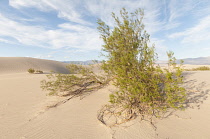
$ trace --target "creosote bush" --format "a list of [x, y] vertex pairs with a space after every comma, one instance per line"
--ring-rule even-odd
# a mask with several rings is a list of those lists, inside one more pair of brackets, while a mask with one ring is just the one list
[[86, 92], [92, 91], [100, 88], [107, 84], [111, 80], [118, 90], [110, 95], [110, 103], [101, 108], [98, 114], [98, 119], [103, 123], [107, 125], [109, 119], [115, 118], [113, 123], [109, 124], [112, 125], [119, 124], [140, 116], [143, 120], [145, 116], [152, 116], [161, 117], [161, 115], [169, 109], [184, 109], [184, 103], [186, 99], [186, 93], [184, 88], [180, 86], [183, 82], [182, 71], [182, 67], [183, 60], [179, 66], [175, 62], [176, 60], [173, 52], [167, 52], [168, 58], [168, 68], [164, 69], [155, 64], [157, 57], [154, 46], [149, 46], [149, 37], [150, 37], [144, 28], [144, 24], [142, 23], [144, 14], [143, 10], [139, 9], [130, 14], [123, 8], [120, 12], [121, 17], [117, 17], [113, 12], [112, 16], [115, 22], [115, 27], [111, 28], [107, 25], [102, 20], [98, 20], [98, 29], [104, 42], [103, 48], [104, 54], [107, 60], [103, 62], [101, 67], [105, 72], [107, 76], [101, 76], [97, 75], [89, 68], [84, 66], [71, 64], [67, 67], [71, 74], [60, 74], [54, 73], [47, 75], [48, 79], [41, 82], [42, 89], [50, 91], [50, 95], [69, 96], [79, 96]]
[[44, 90], [46, 90], [50, 91], [49, 95], [68, 96], [78, 96], [82, 95], [82, 93], [93, 91], [93, 90], [98, 89], [104, 86], [108, 80], [106, 77], [101, 76], [94, 74], [90, 67], [86, 67], [81, 65], [71, 64], [66, 67], [69, 69], [70, 74], [66, 74], [54, 73], [47, 75], [48, 80], [42, 80], [41, 83], [41, 88]]
[[35, 73], [35, 70], [33, 68], [29, 68], [28, 71], [30, 73]]
[[40, 70], [36, 70], [32, 68], [31, 68], [27, 70], [29, 71], [27, 72], [32, 73], [37, 73], [42, 74], [44, 72]]
[[115, 119], [112, 125], [121, 123], [139, 116], [143, 118], [146, 116], [154, 116], [159, 117], [170, 108], [177, 109], [184, 109], [183, 104], [186, 99], [185, 89], [179, 85], [183, 83], [182, 70], [181, 66], [183, 62], [183, 60], [179, 66], [174, 62], [176, 61], [173, 52], [168, 52], [168, 68], [163, 70], [159, 66], [155, 66], [155, 62], [157, 59], [157, 55], [155, 52], [154, 45], [149, 47], [149, 35], [145, 30], [142, 22], [144, 14], [143, 10], [139, 9], [130, 14], [123, 8], [120, 12], [121, 17], [117, 17], [113, 12], [112, 16], [115, 22], [115, 27], [111, 28], [107, 25], [102, 20], [98, 20], [98, 29], [104, 42], [103, 49], [105, 56], [108, 60], [103, 63], [102, 67], [106, 73], [112, 77], [114, 84], [118, 89], [118, 91], [110, 95], [110, 104], [106, 105], [99, 111], [98, 118], [102, 123], [107, 124], [106, 116], [114, 116]]
[[36, 70], [36, 73], [38, 73], [42, 74], [44, 72], [41, 70]]

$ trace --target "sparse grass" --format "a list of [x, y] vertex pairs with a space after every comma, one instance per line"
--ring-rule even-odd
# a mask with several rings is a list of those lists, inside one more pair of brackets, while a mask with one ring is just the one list
[[184, 69], [187, 71], [203, 71], [210, 70], [210, 67], [204, 66], [200, 66], [200, 67], [189, 69]]

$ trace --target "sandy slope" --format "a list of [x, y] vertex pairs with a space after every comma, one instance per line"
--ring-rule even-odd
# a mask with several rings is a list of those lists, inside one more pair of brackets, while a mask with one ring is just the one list
[[178, 139], [186, 139], [199, 138], [206, 139], [210, 138], [210, 107], [209, 91], [210, 87], [210, 71], [198, 71], [194, 72], [185, 72], [185, 85], [188, 89], [190, 94], [190, 107], [187, 107], [186, 111], [182, 112], [183, 111], [176, 112], [172, 115], [160, 120], [155, 120], [157, 128], [156, 132], [151, 124], [145, 121], [140, 121], [137, 119], [117, 127], [109, 128], [101, 124], [97, 119], [96, 115], [101, 106], [107, 103], [109, 93], [114, 89], [111, 85], [92, 93], [81, 100], [79, 98], [75, 98], [62, 105], [44, 112], [46, 107], [50, 104], [54, 103], [62, 99], [62, 98], [47, 96], [45, 92], [40, 89], [40, 80], [45, 79], [45, 74], [35, 74], [10, 72], [10, 74], [0, 74], [0, 139], [17, 139], [21, 138], [34, 139], [59, 139], [57, 138], [66, 139], [111, 139], [112, 137], [118, 139], [138, 139], [140, 138], [145, 139], [158, 138], [163, 139], [167, 138]]
[[26, 71], [30, 68], [33, 68], [37, 70], [41, 70], [45, 72], [49, 72], [51, 71], [63, 73], [68, 73], [68, 70], [66, 68], [66, 64], [61, 62], [50, 60], [39, 59], [26, 57], [0, 57], [0, 74], [5, 73], [13, 73], [28, 72]]
[[40, 88], [40, 80], [45, 78], [45, 74], [12, 73], [12, 74], [0, 75], [0, 138], [10, 139], [21, 138], [34, 138], [38, 139], [45, 138], [49, 139], [56, 138], [54, 139], [61, 138], [63, 139], [68, 138], [110, 138], [109, 129], [102, 125], [97, 120], [96, 115], [102, 104], [105, 104], [108, 100], [108, 88], [105, 88], [88, 96], [81, 100], [79, 98], [73, 99], [67, 103], [56, 108], [49, 110], [43, 114], [42, 113], [48, 105], [52, 104], [61, 99], [54, 97], [46, 96], [46, 92], [43, 92]]

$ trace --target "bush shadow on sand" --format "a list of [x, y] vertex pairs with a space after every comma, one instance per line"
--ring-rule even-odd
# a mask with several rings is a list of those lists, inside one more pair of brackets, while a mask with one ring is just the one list
[[186, 90], [187, 95], [187, 99], [185, 103], [185, 107], [186, 109], [189, 108], [195, 108], [200, 109], [200, 105], [207, 99], [210, 91], [210, 89], [206, 89], [207, 83], [203, 81], [204, 82], [199, 82], [195, 79], [189, 80], [186, 78], [190, 76], [195, 73], [193, 72], [184, 72], [183, 75], [185, 78], [184, 77], [184, 82], [183, 86]]
[[[207, 83], [203, 81], [204, 82], [199, 82], [198, 80], [194, 79], [189, 79], [187, 78], [191, 76], [196, 73], [194, 72], [187, 71], [183, 72], [184, 79], [183, 81], [183, 85], [182, 85], [186, 90], [186, 100], [184, 104], [183, 105], [185, 110], [190, 109], [200, 109], [201, 105], [203, 104], [205, 100], [207, 100], [210, 90], [210, 89], [205, 88], [207, 87]], [[167, 118], [175, 114], [176, 110], [168, 110], [161, 119]]]

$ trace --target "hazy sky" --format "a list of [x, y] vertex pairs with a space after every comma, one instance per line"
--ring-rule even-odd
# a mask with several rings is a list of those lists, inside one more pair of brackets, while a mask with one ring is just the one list
[[166, 59], [166, 51], [170, 50], [174, 51], [177, 58], [182, 58], [210, 56], [210, 0], [0, 0], [0, 57], [32, 57], [59, 60], [82, 60], [103, 59], [100, 57], [101, 46], [103, 43], [99, 36], [96, 22], [99, 17], [109, 25], [114, 26], [111, 16], [111, 12], [114, 12], [118, 15], [121, 8], [125, 7], [129, 12], [133, 12], [136, 8], [144, 8], [145, 12], [145, 17], [144, 22], [147, 31], [151, 36], [151, 42], [155, 44], [157, 53], [159, 54], [159, 59], [163, 60]]

